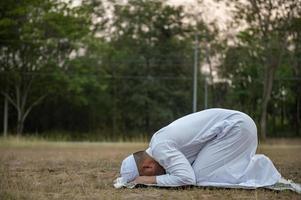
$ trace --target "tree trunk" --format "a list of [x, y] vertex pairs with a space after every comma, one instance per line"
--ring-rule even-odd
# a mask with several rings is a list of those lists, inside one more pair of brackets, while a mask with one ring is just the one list
[[[297, 81], [294, 88], [296, 93], [295, 94], [295, 103], [296, 111], [293, 118], [294, 118], [295, 132], [296, 136], [300, 136], [300, 128], [301, 118], [300, 120], [301, 112], [301, 87], [299, 83], [299, 81]], [[295, 75], [296, 77], [300, 77], [299, 70], [298, 66], [296, 66], [295, 71]], [[301, 70], [301, 67], [300, 68]]]
[[[277, 136], [278, 133], [276, 129], [276, 113], [272, 113], [271, 119], [272, 123], [271, 122], [272, 128], [271, 129], [274, 135]], [[268, 120], [268, 117], [267, 118]]]
[[[117, 84], [116, 73], [116, 69], [115, 65], [113, 65], [112, 74], [112, 85], [113, 89], [112, 90], [113, 100], [112, 117], [112, 139], [115, 140], [115, 136], [117, 135], [117, 99]], [[116, 138], [117, 140], [117, 137]]]
[[300, 104], [301, 100], [300, 96], [299, 94], [296, 100], [297, 101], [296, 104], [296, 111], [297, 109], [296, 114], [296, 119], [295, 123], [296, 129], [296, 136], [300, 136], [300, 119], [301, 111], [300, 113], [301, 109], [301, 104], [300, 106], [301, 102]]
[[271, 95], [273, 84], [273, 83], [275, 72], [277, 68], [276, 66], [266, 66], [263, 89], [263, 96], [262, 107], [260, 125], [260, 139], [264, 141], [266, 138], [267, 122], [266, 124], [267, 118], [267, 109], [268, 105]]
[[145, 105], [145, 129], [148, 135], [151, 131], [150, 130], [150, 111], [149, 107], [150, 109], [149, 102], [149, 86], [150, 82], [149, 78], [150, 74], [150, 62], [148, 58], [146, 58], [146, 68], [147, 80], [145, 81], [145, 85], [146, 83], [144, 90], [145, 88], [145, 100], [146, 98]]
[[28, 115], [31, 111], [33, 107], [40, 103], [46, 96], [47, 95], [44, 95], [35, 100], [35, 101], [26, 108], [25, 107], [26, 102], [27, 94], [21, 98], [21, 93], [18, 87], [16, 87], [16, 97], [15, 102], [12, 98], [8, 93], [2, 92], [2, 93], [15, 108], [16, 108], [17, 112], [17, 129], [16, 131], [18, 136], [22, 135], [23, 132], [24, 122]]
[[[295, 94], [295, 102], [296, 110], [294, 118], [295, 129], [296, 133], [295, 131], [296, 136], [300, 136], [301, 131], [300, 130], [301, 118], [300, 120], [301, 112], [301, 88], [299, 80], [298, 79], [295, 83], [294, 89], [296, 93]], [[299, 56], [301, 51], [301, 47], [299, 45], [301, 41], [299, 39], [301, 36], [297, 34], [295, 37], [296, 37], [296, 45], [295, 52], [294, 57], [295, 55], [294, 61], [296, 61], [292, 64], [293, 68], [294, 76], [297, 77], [301, 77], [301, 62]]]
[[3, 129], [3, 136], [6, 137], [7, 137], [8, 121], [8, 101], [7, 97], [4, 96], [4, 114]]
[[17, 127], [17, 136], [21, 136], [23, 132], [24, 122], [25, 121], [21, 119], [22, 117], [23, 116], [18, 116]]
[[206, 35], [207, 39], [205, 47], [206, 55], [206, 60], [209, 67], [209, 71], [210, 81], [211, 82], [210, 85], [212, 101], [211, 107], [216, 107], [215, 94], [215, 85], [213, 81], [214, 81], [213, 78], [214, 77], [213, 74], [213, 70], [211, 61], [210, 56], [210, 50], [208, 46], [209, 41], [208, 40], [208, 33], [206, 30]]

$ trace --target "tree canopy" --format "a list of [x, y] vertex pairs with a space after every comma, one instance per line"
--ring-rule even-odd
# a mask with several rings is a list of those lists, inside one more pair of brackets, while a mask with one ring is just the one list
[[[2, 95], [0, 101], [0, 110], [4, 111], [0, 118], [11, 134], [35, 134], [47, 137], [61, 137], [74, 140], [112, 139], [149, 137], [157, 130], [172, 121], [192, 111], [192, 90], [195, 43], [195, 34], [200, 38], [199, 47], [198, 111], [205, 108], [205, 102], [211, 107], [222, 107], [244, 111], [254, 118], [258, 126], [262, 138], [273, 136], [300, 136], [301, 110], [301, 6], [298, 0], [268, 0], [228, 1], [234, 7], [232, 20], [228, 28], [239, 31], [231, 37], [218, 37], [222, 34], [215, 24], [202, 19], [202, 12], [192, 13], [183, 6], [175, 6], [165, 1], [130, 0], [125, 3], [111, 0], [105, 2], [94, 0], [83, 0], [80, 5], [73, 6], [72, 1], [48, 0], [32, 0], [20, 1], [0, 1], [0, 90]], [[204, 2], [198, 1], [199, 7]]]

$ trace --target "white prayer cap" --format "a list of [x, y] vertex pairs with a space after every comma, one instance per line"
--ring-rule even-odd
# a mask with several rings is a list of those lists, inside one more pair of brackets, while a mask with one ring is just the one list
[[131, 182], [132, 181], [137, 177], [139, 176], [139, 174], [135, 159], [134, 158], [133, 154], [131, 154], [131, 155], [124, 159], [122, 163], [120, 171], [121, 177], [123, 177], [127, 182]]

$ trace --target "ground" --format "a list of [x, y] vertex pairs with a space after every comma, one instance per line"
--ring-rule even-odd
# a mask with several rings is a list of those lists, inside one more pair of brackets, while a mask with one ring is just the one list
[[[201, 188], [171, 189], [144, 188], [132, 189], [114, 189], [112, 185], [113, 180], [118, 176], [119, 166], [122, 159], [131, 152], [145, 148], [147, 143], [75, 143], [53, 142], [31, 142], [5, 141], [0, 141], [0, 199], [6, 200], [13, 199], [28, 199], [33, 200], [56, 199], [72, 200], [83, 199], [165, 199], [254, 199], [301, 199], [301, 195], [288, 191], [277, 192], [264, 189], [251, 190], [233, 189]], [[258, 149], [258, 153], [263, 153], [270, 157], [276, 167], [284, 177], [295, 181], [301, 183], [301, 139], [294, 140], [272, 140], [268, 143], [260, 145]]]

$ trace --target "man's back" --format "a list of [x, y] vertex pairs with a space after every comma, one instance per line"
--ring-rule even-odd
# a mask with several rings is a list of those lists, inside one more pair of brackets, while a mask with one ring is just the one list
[[239, 115], [242, 115], [243, 113], [236, 111], [232, 110], [213, 108], [215, 109], [210, 109], [191, 114], [178, 119], [167, 126], [161, 129], [154, 134], [150, 143], [150, 148], [155, 149], [158, 144], [167, 143], [167, 142], [171, 143], [176, 146], [177, 149], [182, 152], [191, 164], [193, 162], [201, 148], [205, 145], [206, 142], [212, 139], [223, 132], [220, 132], [225, 129], [225, 126], [230, 126], [238, 122], [240, 119]]

